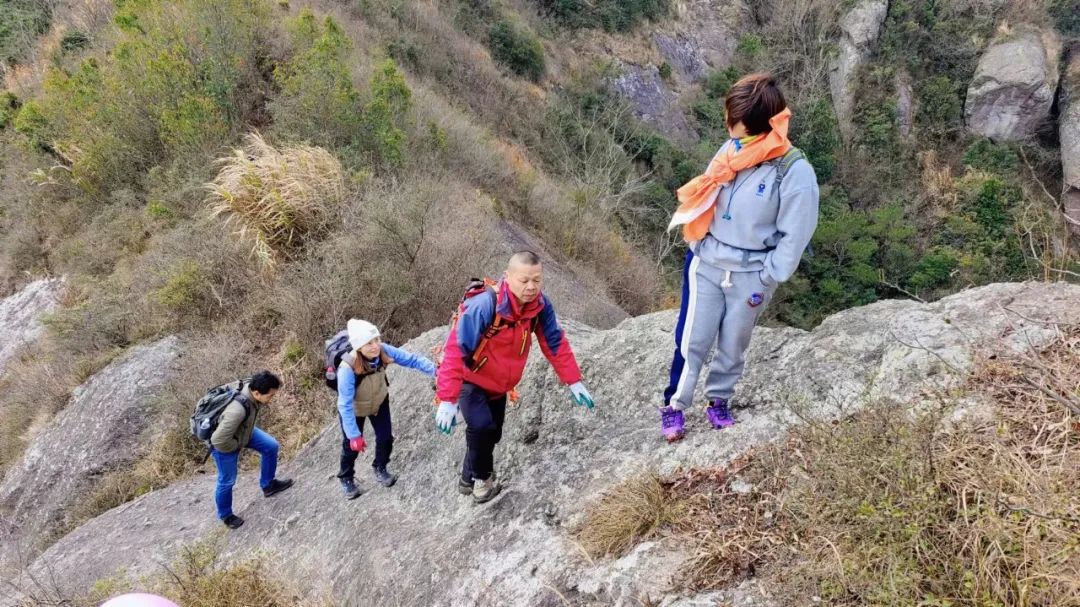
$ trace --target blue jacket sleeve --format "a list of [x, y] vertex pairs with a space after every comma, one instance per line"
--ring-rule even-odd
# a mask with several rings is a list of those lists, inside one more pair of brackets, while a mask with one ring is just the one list
[[487, 328], [494, 322], [495, 308], [495, 294], [488, 292], [465, 301], [465, 309], [458, 320], [456, 333], [462, 359], [471, 356], [478, 346]]
[[345, 434], [350, 440], [362, 435], [362, 433], [356, 422], [354, 405], [355, 395], [356, 377], [352, 367], [343, 362], [339, 366], [337, 370], [338, 392], [337, 407]]
[[435, 377], [435, 366], [433, 362], [426, 357], [406, 351], [384, 343], [382, 347], [384, 352], [398, 364], [404, 367], [419, 371], [430, 377]]

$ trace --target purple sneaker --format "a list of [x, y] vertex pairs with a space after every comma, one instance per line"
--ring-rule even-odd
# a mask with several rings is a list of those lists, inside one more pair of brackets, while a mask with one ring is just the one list
[[661, 427], [663, 436], [669, 443], [677, 441], [683, 438], [684, 434], [684, 416], [682, 411], [677, 410], [670, 406], [660, 409], [661, 419]]
[[721, 429], [733, 426], [736, 422], [730, 413], [727, 399], [716, 399], [706, 410], [708, 419], [715, 429]]

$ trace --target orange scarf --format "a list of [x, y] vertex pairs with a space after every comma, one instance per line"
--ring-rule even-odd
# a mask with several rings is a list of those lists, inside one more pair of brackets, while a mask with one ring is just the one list
[[705, 237], [713, 220], [719, 191], [722, 186], [732, 181], [738, 172], [784, 155], [791, 145], [787, 137], [791, 110], [785, 109], [770, 119], [771, 132], [738, 149], [736, 145], [729, 145], [723, 153], [719, 153], [713, 158], [704, 174], [694, 178], [676, 191], [680, 205], [669, 223], [668, 230], [682, 224], [684, 240], [691, 243], [701, 240]]

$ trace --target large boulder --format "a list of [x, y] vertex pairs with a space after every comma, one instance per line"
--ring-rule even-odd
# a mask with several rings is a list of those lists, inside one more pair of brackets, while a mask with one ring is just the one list
[[[631, 599], [663, 587], [687, 554], [650, 544], [619, 561], [588, 562], [574, 545], [570, 531], [580, 519], [584, 504], [615, 482], [640, 470], [725, 464], [755, 445], [778, 439], [802, 416], [837, 416], [855, 411], [870, 399], [918, 400], [926, 389], [961, 382], [978, 348], [1021, 350], [1050, 340], [1058, 333], [1055, 325], [1040, 321], [1067, 321], [1080, 316], [1080, 285], [1031, 283], [993, 285], [957, 294], [932, 304], [891, 300], [836, 314], [811, 332], [787, 328], [759, 328], [754, 335], [747, 372], [737, 396], [740, 424], [719, 434], [709, 429], [701, 409], [688, 413], [688, 438], [671, 446], [660, 439], [656, 411], [671, 352], [674, 311], [630, 319], [605, 332], [574, 324], [569, 333], [598, 406], [592, 413], [572, 406], [566, 391], [536, 351], [521, 385], [522, 403], [508, 412], [506, 433], [496, 456], [500, 477], [508, 484], [501, 497], [482, 507], [457, 494], [455, 484], [463, 450], [463, 431], [446, 438], [433, 429], [428, 380], [398, 368], [391, 372], [396, 440], [393, 466], [402, 477], [389, 491], [365, 481], [369, 492], [356, 501], [345, 502], [334, 478], [341, 441], [336, 421], [284, 466], [282, 474], [297, 479], [297, 488], [268, 500], [256, 495], [254, 475], [245, 475], [238, 484], [237, 510], [248, 523], [227, 536], [224, 559], [241, 559], [266, 550], [289, 577], [315, 587], [328, 586], [341, 605], [539, 605], [636, 604]], [[90, 521], [49, 548], [28, 570], [39, 578], [51, 570], [66, 572], [57, 582], [67, 594], [77, 592], [122, 567], [134, 574], [153, 570], [177, 548], [220, 528], [213, 515], [213, 476], [208, 474], [156, 491]], [[694, 596], [682, 605], [713, 604], [732, 599], [731, 594]], [[421, 352], [436, 342], [440, 333], [433, 330], [406, 346]]]
[[1059, 127], [1063, 180], [1062, 206], [1066, 221], [1074, 234], [1080, 235], [1080, 43], [1071, 50], [1061, 89]]
[[831, 93], [837, 118], [841, 133], [845, 140], [849, 140], [852, 134], [855, 97], [859, 69], [869, 57], [879, 36], [888, 11], [888, 3], [884, 0], [860, 0], [840, 19], [841, 36], [839, 43], [839, 52], [830, 67], [829, 80]]
[[620, 67], [620, 73], [613, 79], [613, 86], [617, 94], [626, 99], [633, 109], [635, 117], [669, 137], [682, 141], [692, 141], [696, 139], [696, 134], [690, 125], [678, 102], [678, 98], [661, 76], [656, 65], [638, 65], [624, 62]]
[[40, 321], [41, 317], [55, 308], [62, 283], [61, 279], [49, 278], [32, 282], [14, 294], [0, 301], [0, 376], [4, 368], [16, 355], [21, 348], [37, 339], [43, 330], [43, 326]]
[[147, 345], [134, 347], [74, 390], [71, 401], [30, 443], [21, 460], [11, 468], [0, 483], [0, 566], [12, 566], [11, 560], [24, 560], [36, 554], [41, 544], [67, 525], [72, 508], [80, 498], [88, 494], [102, 475], [130, 464], [143, 452], [140, 442], [151, 417], [153, 401], [172, 377], [181, 346], [177, 337], [168, 337]]
[[1032, 137], [1039, 126], [1049, 115], [1057, 87], [1059, 59], [1061, 48], [1060, 40], [1056, 32], [1023, 26], [999, 35], [979, 60], [974, 77], [968, 88], [965, 105], [965, 119], [969, 130], [996, 141], [1016, 141]]

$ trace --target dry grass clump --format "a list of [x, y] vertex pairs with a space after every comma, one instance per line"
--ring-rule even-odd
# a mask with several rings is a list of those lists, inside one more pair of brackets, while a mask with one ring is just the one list
[[686, 505], [675, 529], [677, 534], [694, 546], [689, 559], [679, 570], [675, 583], [696, 590], [706, 590], [727, 586], [754, 575], [759, 565], [775, 560], [783, 547], [788, 521], [780, 515], [779, 490], [783, 485], [783, 479], [775, 470], [754, 472], [757, 481], [753, 487], [742, 491], [733, 491], [732, 482], [736, 476], [751, 473], [750, 467], [756, 466], [752, 452], [725, 468], [690, 470], [672, 480], [669, 486], [673, 497]]
[[209, 202], [213, 216], [227, 215], [227, 221], [235, 225], [238, 236], [254, 240], [252, 251], [266, 266], [272, 266], [278, 255], [287, 254], [301, 246], [306, 236], [319, 232], [326, 227], [331, 212], [345, 196], [345, 188], [342, 166], [333, 154], [322, 148], [299, 145], [277, 148], [268, 144], [258, 132], [245, 136], [244, 147], [218, 160], [221, 168], [216, 178], [206, 186], [210, 189]]
[[307, 598], [294, 584], [289, 582], [267, 564], [268, 558], [264, 556], [226, 565], [219, 562], [220, 546], [213, 540], [206, 540], [182, 548], [176, 558], [159, 573], [133, 580], [124, 575], [99, 581], [86, 597], [69, 604], [96, 606], [110, 597], [129, 592], [145, 591], [161, 595], [185, 607], [234, 607], [242, 605], [257, 605], [261, 607], [324, 607], [332, 604], [321, 598]]
[[592, 557], [613, 556], [622, 556], [639, 543], [656, 535], [660, 529], [680, 518], [682, 514], [682, 505], [674, 499], [656, 472], [649, 472], [631, 478], [609, 489], [597, 500], [587, 507], [585, 520], [576, 538], [583, 549]]

